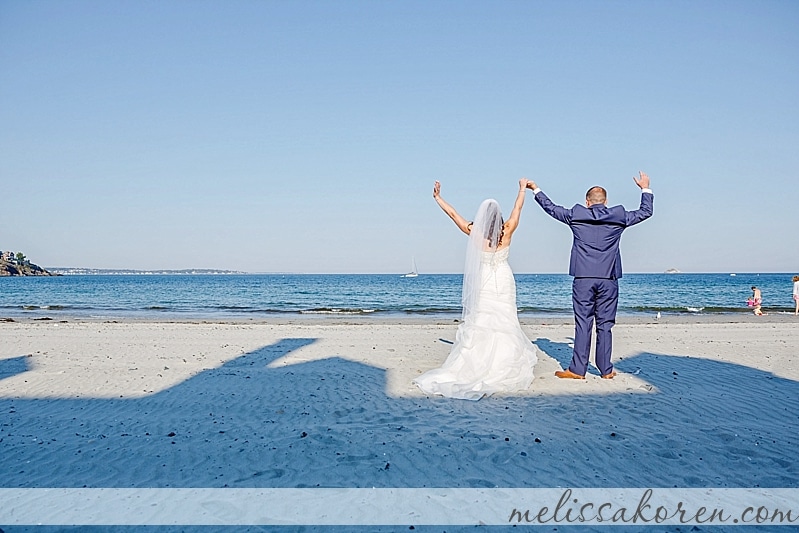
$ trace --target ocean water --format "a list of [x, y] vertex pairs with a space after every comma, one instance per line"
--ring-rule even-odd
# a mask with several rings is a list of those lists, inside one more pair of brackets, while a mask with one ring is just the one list
[[[73, 317], [114, 318], [230, 318], [317, 315], [421, 316], [428, 315], [455, 317], [460, 315], [461, 275], [420, 275], [415, 278], [404, 278], [398, 275], [345, 275], [245, 274], [241, 275], [75, 275], [56, 277], [22, 277], [0, 278], [0, 317], [65, 318]], [[753, 284], [762, 290], [765, 312], [793, 312], [792, 274], [760, 274], [626, 274], [620, 281], [619, 314], [740, 313], [751, 312], [745, 305]], [[517, 300], [520, 316], [553, 315], [571, 316], [571, 277], [559, 274], [516, 274]]]

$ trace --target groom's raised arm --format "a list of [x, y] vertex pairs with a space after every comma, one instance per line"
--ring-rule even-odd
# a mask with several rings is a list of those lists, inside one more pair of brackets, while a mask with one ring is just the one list
[[528, 183], [527, 187], [533, 190], [536, 202], [542, 207], [545, 212], [557, 220], [567, 224], [571, 223], [572, 215], [571, 210], [559, 205], [553, 203], [546, 195], [536, 184], [536, 183], [532, 181]]
[[639, 178], [633, 177], [634, 180], [641, 190], [641, 202], [638, 210], [626, 212], [626, 225], [630, 226], [641, 222], [652, 216], [653, 212], [653, 193], [650, 187], [650, 180], [647, 174], [643, 172], [639, 172]]

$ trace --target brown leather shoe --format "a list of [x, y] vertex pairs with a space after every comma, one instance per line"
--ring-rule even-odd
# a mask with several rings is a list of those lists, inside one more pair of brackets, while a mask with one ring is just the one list
[[555, 372], [556, 377], [566, 379], [580, 379], [584, 381], [585, 377], [572, 372], [568, 369], [564, 370]]
[[613, 379], [617, 374], [616, 370], [612, 371], [608, 374], [602, 375], [601, 378], [606, 379]]

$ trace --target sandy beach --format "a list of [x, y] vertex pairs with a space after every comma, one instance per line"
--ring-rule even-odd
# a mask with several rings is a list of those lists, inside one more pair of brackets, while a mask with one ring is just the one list
[[602, 381], [593, 367], [586, 381], [558, 380], [552, 372], [569, 364], [573, 328], [569, 319], [524, 319], [521, 327], [540, 352], [533, 385], [525, 394], [491, 397], [475, 402], [426, 397], [410, 383], [415, 376], [440, 364], [448, 354], [458, 324], [448, 319], [309, 319], [235, 322], [71, 321], [21, 321], [0, 323], [0, 477], [4, 488], [65, 487], [205, 487], [209, 488], [418, 487], [480, 488], [485, 487], [799, 487], [799, 468], [794, 458], [799, 442], [799, 319], [791, 315], [622, 318], [614, 330], [614, 359], [619, 377]]

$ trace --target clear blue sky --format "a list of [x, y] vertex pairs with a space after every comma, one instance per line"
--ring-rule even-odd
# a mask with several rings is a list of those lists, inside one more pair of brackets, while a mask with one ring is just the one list
[[[263, 272], [406, 272], [414, 256], [421, 272], [461, 272], [466, 240], [430, 197], [434, 179], [442, 181], [442, 195], [469, 219], [483, 198], [494, 197], [509, 211], [521, 176], [535, 180], [557, 204], [582, 202], [586, 188], [599, 183], [609, 189], [610, 203], [636, 208], [640, 197], [632, 178], [640, 168], [650, 174], [655, 195], [655, 217], [626, 232], [622, 244], [625, 272], [661, 272], [670, 267], [697, 272], [799, 272], [799, 2], [793, 1], [291, 1], [2, 1], [0, 10], [0, 249], [21, 251], [39, 265], [108, 268], [219, 268]], [[545, 215], [529, 194], [510, 259], [516, 272], [566, 272], [571, 238], [568, 229]]]

